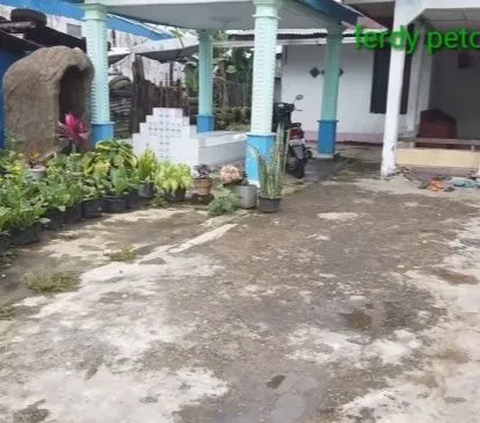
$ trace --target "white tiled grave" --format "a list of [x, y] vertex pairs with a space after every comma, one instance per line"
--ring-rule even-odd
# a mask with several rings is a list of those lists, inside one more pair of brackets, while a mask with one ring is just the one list
[[147, 149], [154, 151], [158, 159], [187, 164], [192, 167], [201, 164], [216, 166], [245, 160], [246, 154], [246, 134], [242, 132], [226, 131], [217, 131], [197, 134], [195, 126], [190, 125], [189, 118], [184, 116], [182, 109], [170, 108], [154, 108], [152, 115], [147, 116], [146, 122], [140, 124], [140, 132], [133, 135], [133, 146], [135, 154], [141, 154]]

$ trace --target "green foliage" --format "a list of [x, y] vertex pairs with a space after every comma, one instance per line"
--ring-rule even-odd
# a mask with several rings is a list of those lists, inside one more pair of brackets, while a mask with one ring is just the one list
[[86, 155], [84, 163], [84, 171], [86, 175], [90, 175], [95, 172], [109, 170], [110, 168], [121, 169], [135, 169], [138, 165], [138, 160], [131, 145], [124, 141], [120, 141], [112, 139], [99, 142], [96, 146], [94, 152]]
[[78, 285], [78, 279], [71, 275], [66, 273], [45, 274], [31, 273], [26, 276], [26, 283], [28, 288], [40, 294], [49, 294], [65, 292], [75, 289]]
[[215, 196], [214, 200], [209, 204], [208, 209], [208, 214], [211, 216], [218, 216], [226, 214], [230, 214], [234, 212], [237, 208], [237, 204], [238, 200], [237, 195], [228, 189], [221, 189]]
[[48, 209], [56, 209], [60, 211], [64, 211], [68, 208], [81, 201], [84, 197], [83, 163], [81, 154], [73, 154], [69, 156], [60, 155], [50, 160], [47, 167], [47, 175], [40, 183], [40, 190]]
[[123, 246], [122, 248], [117, 251], [112, 252], [108, 254], [109, 258], [113, 261], [119, 261], [123, 262], [128, 261], [134, 261], [137, 255], [136, 249], [132, 246], [126, 245], [128, 246]]
[[8, 227], [9, 223], [10, 222], [12, 213], [12, 209], [11, 209], [7, 207], [0, 206], [0, 233], [6, 232], [4, 231], [9, 228]]
[[43, 200], [46, 204], [46, 208], [49, 210], [57, 210], [63, 212], [72, 204], [72, 196], [69, 191], [68, 186], [65, 180], [57, 176], [47, 175], [40, 185], [40, 192]]
[[120, 196], [125, 195], [129, 193], [131, 189], [131, 180], [128, 173], [125, 169], [112, 169], [110, 172], [110, 183], [108, 191], [111, 195]]
[[46, 210], [44, 199], [41, 195], [40, 184], [32, 178], [27, 169], [15, 174], [8, 174], [3, 177], [0, 183], [0, 204], [11, 211], [6, 228], [11, 229], [24, 229], [40, 222]]
[[150, 202], [150, 204], [152, 207], [159, 208], [164, 207], [168, 204], [167, 203], [164, 197], [160, 195], [157, 194]]
[[259, 195], [265, 198], [277, 199], [282, 197], [282, 193], [284, 182], [286, 164], [288, 151], [285, 138], [285, 133], [283, 129], [283, 125], [279, 125], [275, 142], [273, 147], [270, 152], [270, 157], [266, 157], [253, 147], [254, 154], [258, 161], [259, 170], [260, 188]]
[[139, 156], [138, 161], [138, 174], [140, 182], [153, 182], [158, 165], [158, 162], [154, 152], [150, 150], [147, 150]]
[[172, 194], [181, 190], [187, 190], [192, 186], [193, 182], [192, 173], [190, 167], [184, 164], [176, 164], [166, 161], [159, 163], [155, 178], [155, 184], [157, 188], [167, 193]]

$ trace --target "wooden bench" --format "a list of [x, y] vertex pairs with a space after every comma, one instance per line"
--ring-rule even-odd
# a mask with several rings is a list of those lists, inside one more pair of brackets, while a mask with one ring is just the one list
[[472, 151], [477, 151], [477, 147], [480, 147], [480, 140], [454, 139], [430, 138], [415, 138], [413, 139], [403, 140], [403, 144], [408, 148], [413, 148], [417, 147], [422, 148], [443, 148], [463, 150], [469, 149]]

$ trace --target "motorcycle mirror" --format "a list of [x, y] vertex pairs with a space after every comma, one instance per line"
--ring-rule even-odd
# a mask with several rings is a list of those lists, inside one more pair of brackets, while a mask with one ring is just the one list
[[299, 101], [303, 99], [305, 97], [301, 94], [299, 94], [294, 98]]

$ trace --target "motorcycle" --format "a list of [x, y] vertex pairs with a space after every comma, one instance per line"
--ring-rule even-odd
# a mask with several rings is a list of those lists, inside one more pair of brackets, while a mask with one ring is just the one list
[[288, 144], [287, 161], [287, 172], [297, 178], [302, 179], [305, 174], [305, 169], [308, 159], [312, 157], [312, 153], [306, 145], [304, 132], [301, 123], [291, 121], [292, 112], [301, 110], [296, 108], [295, 101], [303, 100], [303, 95], [300, 94], [295, 97], [294, 103], [286, 103], [282, 102], [274, 104], [274, 111], [272, 123], [272, 131], [276, 133], [281, 122], [285, 132], [285, 139]]

